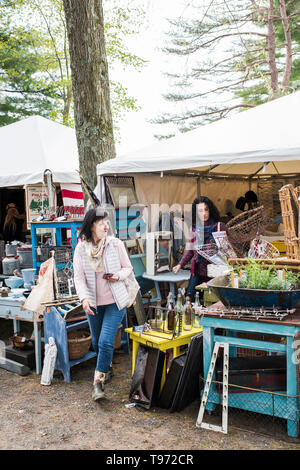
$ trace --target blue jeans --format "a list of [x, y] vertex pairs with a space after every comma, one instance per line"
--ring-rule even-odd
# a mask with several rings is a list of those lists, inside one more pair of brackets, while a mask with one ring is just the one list
[[106, 373], [109, 371], [113, 356], [114, 350], [114, 340], [120, 324], [121, 323], [126, 312], [126, 308], [119, 310], [116, 304], [111, 304], [102, 306], [98, 306], [97, 309], [92, 308], [95, 315], [86, 314], [89, 324], [92, 337], [92, 343], [94, 350], [97, 354], [97, 360], [96, 369], [101, 372]]
[[[197, 285], [199, 285], [202, 283], [207, 281], [208, 279], [209, 278], [197, 275], [191, 275], [190, 277], [188, 286], [186, 292], [186, 296], [188, 296], [191, 298], [191, 302], [194, 302], [195, 300], [196, 289], [195, 289]], [[199, 291], [199, 296], [201, 300], [203, 296], [203, 292]]]

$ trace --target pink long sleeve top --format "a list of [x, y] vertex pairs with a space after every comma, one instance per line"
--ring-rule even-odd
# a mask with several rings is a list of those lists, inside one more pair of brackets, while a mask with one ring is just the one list
[[[82, 251], [84, 248], [83, 242], [79, 241], [75, 249], [73, 262], [74, 270], [74, 280], [77, 294], [81, 302], [85, 299], [89, 299], [83, 265], [83, 258]], [[96, 273], [96, 294], [97, 306], [111, 304], [115, 302], [110, 286], [110, 282], [103, 278], [105, 271]], [[120, 280], [126, 279], [133, 270], [132, 266], [124, 245], [122, 241], [116, 238], [114, 242], [118, 252], [121, 266], [120, 272], [112, 273], [118, 275]]]

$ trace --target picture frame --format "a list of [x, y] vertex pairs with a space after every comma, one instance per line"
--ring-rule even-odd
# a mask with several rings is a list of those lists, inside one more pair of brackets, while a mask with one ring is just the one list
[[35, 220], [42, 213], [49, 213], [49, 211], [56, 212], [57, 203], [56, 196], [56, 192], [52, 188], [52, 198], [54, 202], [54, 207], [52, 208], [49, 207], [49, 200], [48, 189], [42, 184], [35, 184], [31, 185], [25, 185], [25, 197], [26, 211], [27, 227], [29, 231], [31, 222]]
[[109, 191], [114, 207], [120, 207], [120, 200], [124, 198], [124, 199], [127, 198], [127, 207], [137, 204], [138, 204], [138, 201], [136, 193], [134, 188], [132, 184], [123, 183], [117, 184], [112, 184], [108, 182], [107, 183], [107, 184]]

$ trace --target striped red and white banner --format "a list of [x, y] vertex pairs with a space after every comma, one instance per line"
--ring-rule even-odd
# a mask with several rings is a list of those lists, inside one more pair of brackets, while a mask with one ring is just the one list
[[79, 183], [66, 183], [62, 184], [61, 182], [61, 192], [63, 200], [63, 204], [65, 212], [69, 212], [71, 216], [74, 214], [80, 215], [84, 215], [84, 199], [81, 184]]

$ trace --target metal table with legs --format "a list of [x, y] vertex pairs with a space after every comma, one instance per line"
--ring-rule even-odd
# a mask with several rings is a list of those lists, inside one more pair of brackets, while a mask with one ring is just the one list
[[[25, 297], [21, 296], [17, 298], [12, 297], [13, 294], [9, 294], [9, 297], [0, 297], [0, 318], [4, 318], [13, 321], [13, 329], [14, 333], [20, 332], [20, 321], [32, 322], [34, 329], [35, 356], [36, 364], [36, 373], [40, 375], [42, 370], [41, 349], [41, 327], [43, 320], [43, 314], [39, 318], [35, 312], [28, 310], [21, 310], [25, 301]], [[12, 292], [18, 291], [20, 289], [16, 289]]]
[[159, 282], [164, 282], [169, 283], [170, 287], [170, 291], [171, 291], [173, 295], [173, 299], [175, 296], [175, 285], [180, 282], [188, 281], [190, 278], [190, 271], [186, 270], [179, 270], [177, 274], [176, 274], [172, 272], [167, 272], [159, 274], [153, 275], [149, 275], [146, 273], [142, 274], [145, 279], [149, 279], [153, 281], [155, 285], [157, 293], [157, 297], [161, 300], [162, 298], [159, 287]]
[[[185, 331], [180, 335], [172, 339], [169, 334], [153, 330], [149, 332], [145, 332], [141, 334], [137, 331], [133, 331], [133, 328], [127, 328], [125, 331], [129, 333], [129, 336], [132, 341], [132, 376], [134, 373], [137, 356], [138, 349], [140, 344], [157, 348], [164, 352], [171, 349], [173, 352], [173, 358], [177, 357], [180, 353], [180, 347], [188, 344], [193, 336], [198, 334], [202, 331], [202, 327], [198, 328], [194, 328], [188, 331]], [[166, 359], [165, 360], [163, 372], [161, 383], [161, 390], [163, 386], [166, 379], [167, 372], [167, 368]]]
[[[245, 401], [245, 393], [240, 393], [229, 394], [228, 406], [287, 419], [288, 436], [297, 437], [299, 433], [300, 408], [298, 384], [298, 376], [299, 360], [295, 351], [300, 344], [300, 310], [281, 320], [253, 319], [239, 319], [232, 317], [223, 318], [219, 316], [205, 313], [202, 319], [203, 331], [203, 344], [204, 380], [207, 376], [215, 343], [228, 343], [231, 348], [241, 347], [278, 353], [286, 354], [286, 390], [276, 391], [275, 402], [268, 405], [261, 404], [259, 400], [259, 392], [247, 393], [249, 399]], [[244, 332], [250, 337], [249, 333], [257, 334], [258, 333], [279, 337], [284, 340], [279, 342], [265, 341], [238, 337], [237, 332]], [[212, 411], [220, 401], [216, 388], [212, 385], [207, 404], [206, 409]], [[215, 335], [216, 328], [225, 330], [225, 336]]]

